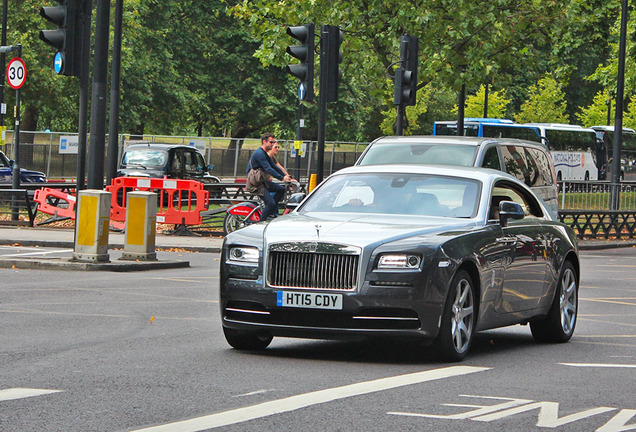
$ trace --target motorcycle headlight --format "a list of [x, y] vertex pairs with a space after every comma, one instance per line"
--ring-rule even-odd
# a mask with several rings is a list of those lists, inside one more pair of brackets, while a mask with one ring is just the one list
[[384, 254], [380, 256], [377, 267], [379, 269], [414, 269], [419, 268], [420, 262], [421, 260], [419, 256], [411, 254]]
[[258, 264], [259, 260], [259, 252], [258, 248], [254, 247], [249, 247], [238, 246], [234, 247], [230, 247], [228, 255], [228, 261], [238, 263]]

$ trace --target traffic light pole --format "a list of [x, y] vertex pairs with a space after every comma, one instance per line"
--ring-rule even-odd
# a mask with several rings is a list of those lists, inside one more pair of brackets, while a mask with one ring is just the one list
[[[297, 113], [298, 119], [298, 123], [296, 137], [296, 141], [302, 143], [303, 111], [303, 107], [301, 102], [299, 99]], [[296, 180], [300, 180], [301, 167], [300, 148], [296, 148], [296, 143], [294, 145], [296, 150], [295, 163], [296, 168], [295, 169], [295, 176]]]
[[405, 109], [406, 108], [402, 105], [397, 105], [396, 110], [396, 128], [395, 133], [398, 137], [399, 136], [403, 135], [403, 121]]
[[77, 177], [77, 190], [83, 190], [86, 186], [86, 165], [87, 143], [87, 130], [90, 72], [90, 44], [92, 9], [92, 0], [84, 0], [83, 5], [84, 9], [80, 12], [82, 15], [81, 25], [84, 27], [82, 33], [84, 36], [82, 40], [79, 82], [80, 87], [79, 102], [78, 146]]
[[[8, 0], [3, 0], [2, 25], [2, 32], [0, 46], [6, 46], [6, 41], [8, 13]], [[4, 126], [5, 124], [6, 105], [5, 104], [5, 79], [0, 84], [0, 126]], [[0, 55], [0, 71], [4, 71], [6, 68], [6, 55], [3, 51]]]
[[619, 58], [616, 97], [614, 130], [612, 170], [611, 180], [612, 184], [610, 200], [610, 210], [619, 210], [620, 202], [620, 185], [621, 163], [621, 148], [622, 138], [623, 116], [624, 79], [625, 67], [626, 38], [627, 26], [628, 4], [627, 0], [622, 0], [621, 19], [621, 27], [619, 45]]
[[328, 53], [331, 47], [329, 45], [329, 37], [328, 26], [321, 26], [321, 47], [320, 58], [319, 109], [318, 131], [317, 142], [317, 159], [316, 163], [317, 177], [317, 185], [321, 183], [323, 179], [325, 142], [326, 126], [327, 102], [328, 98], [327, 93], [329, 87], [328, 78], [328, 70], [330, 66]]
[[110, 0], [97, 0], [93, 70], [93, 81], [92, 88], [90, 134], [88, 188], [101, 190], [104, 186], [104, 166], [106, 122], [106, 106], [108, 59], [109, 18], [110, 10]]

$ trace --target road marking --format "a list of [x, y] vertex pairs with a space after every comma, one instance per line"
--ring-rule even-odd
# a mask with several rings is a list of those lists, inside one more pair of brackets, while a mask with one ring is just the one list
[[488, 370], [491, 368], [464, 366], [452, 366], [444, 368], [391, 377], [311, 392], [241, 408], [167, 424], [137, 430], [133, 432], [193, 432], [240, 423], [255, 419], [292, 411], [311, 406], [337, 400], [396, 388], [404, 386], [474, 373]]
[[262, 389], [264, 390], [259, 390], [246, 393], [233, 396], [231, 397], [235, 398], [244, 397], [250, 396], [263, 394], [269, 392], [276, 391], [273, 389], [269, 389], [271, 390]]
[[[580, 300], [602, 303], [612, 304], [625, 305], [632, 306], [636, 306], [636, 302], [625, 302], [617, 301], [609, 299], [597, 298], [580, 298]], [[630, 298], [629, 298], [625, 298], [629, 300], [634, 300]]]
[[593, 363], [558, 363], [565, 366], [580, 367], [589, 367], [610, 368], [636, 368], [636, 364], [613, 364]]
[[29, 256], [46, 255], [51, 254], [64, 253], [73, 252], [73, 249], [59, 249], [61, 250], [43, 251], [25, 253], [7, 254], [1, 256], [4, 257], [24, 257]]
[[62, 390], [33, 389], [31, 388], [9, 388], [11, 389], [0, 390], [0, 401], [3, 401], [19, 399], [61, 392]]

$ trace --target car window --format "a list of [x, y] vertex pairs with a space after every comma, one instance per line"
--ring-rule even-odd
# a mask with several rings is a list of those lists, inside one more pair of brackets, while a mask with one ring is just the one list
[[454, 217], [473, 217], [476, 211], [482, 184], [474, 180], [439, 176], [421, 175], [385, 174], [372, 175], [368, 174], [333, 176], [305, 201], [299, 211], [303, 213], [310, 212], [332, 212], [381, 213], [411, 215]]
[[523, 147], [512, 145], [502, 145], [501, 147], [502, 155], [504, 159], [504, 164], [507, 172], [525, 183], [526, 185], [531, 186], [536, 179], [537, 171], [532, 165], [528, 166], [525, 152]]
[[123, 165], [140, 165], [146, 167], [161, 166], [161, 167], [165, 165], [167, 161], [167, 152], [160, 150], [156, 150], [145, 149], [141, 150], [128, 150], [124, 153], [123, 160]]
[[181, 154], [177, 151], [173, 151], [171, 157], [171, 167], [173, 172], [180, 172], [182, 169], [183, 164], [180, 155]]
[[465, 166], [473, 166], [476, 152], [478, 147], [471, 145], [461, 145], [442, 143], [429, 143], [425, 144], [421, 143], [395, 142], [378, 142], [371, 145], [357, 165], [372, 165], [400, 163], [407, 164], [443, 164]]
[[482, 166], [486, 168], [493, 168], [491, 169], [501, 170], [501, 165], [499, 155], [496, 146], [490, 146], [486, 151], [483, 162]]
[[185, 151], [183, 152], [184, 160], [184, 164], [185, 170], [190, 172], [197, 171], [198, 165], [198, 161], [196, 157], [196, 152], [190, 151]]
[[491, 193], [489, 219], [499, 219], [498, 211], [500, 201], [512, 201], [520, 204], [526, 217], [542, 217], [543, 213], [540, 206], [534, 197], [526, 191], [515, 187], [512, 184], [504, 182], [498, 182], [493, 188]]

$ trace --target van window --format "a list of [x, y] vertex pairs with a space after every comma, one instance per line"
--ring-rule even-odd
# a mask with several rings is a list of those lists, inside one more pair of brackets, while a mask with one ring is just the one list
[[501, 170], [501, 165], [499, 155], [496, 146], [492, 146], [487, 149], [485, 154], [482, 166], [486, 168], [490, 168], [498, 170]]
[[553, 173], [549, 157], [545, 152], [538, 149], [532, 148], [525, 148], [527, 155], [528, 159], [532, 159], [538, 171], [538, 177], [533, 186], [548, 186], [554, 184]]

